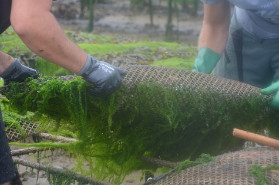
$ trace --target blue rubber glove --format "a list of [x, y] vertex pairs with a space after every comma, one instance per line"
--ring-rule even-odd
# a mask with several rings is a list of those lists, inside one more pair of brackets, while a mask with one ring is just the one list
[[1, 76], [4, 80], [4, 85], [8, 85], [11, 82], [21, 82], [25, 81], [26, 78], [31, 77], [36, 78], [39, 76], [36, 70], [25, 66], [21, 64], [18, 60], [19, 59], [15, 59], [15, 61], [5, 70]]
[[279, 110], [279, 81], [278, 81], [274, 83], [268, 87], [261, 90], [261, 93], [267, 95], [275, 94], [275, 95], [271, 103], [271, 107], [277, 110]]
[[93, 95], [102, 96], [106, 96], [111, 94], [115, 91], [120, 87], [122, 83], [122, 79], [126, 74], [126, 72], [120, 69], [105, 62], [96, 60], [96, 59], [89, 55], [88, 56], [86, 63], [82, 69], [77, 75], [79, 75], [83, 77], [86, 81], [94, 85], [94, 87], [90, 87], [90, 91]]
[[217, 53], [206, 47], [203, 47], [199, 49], [198, 55], [195, 61], [194, 68], [193, 67], [192, 71], [200, 72], [208, 74], [210, 74], [215, 67], [221, 56]]

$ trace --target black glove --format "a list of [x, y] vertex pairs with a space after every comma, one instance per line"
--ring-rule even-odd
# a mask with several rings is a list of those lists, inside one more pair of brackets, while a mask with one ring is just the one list
[[31, 68], [25, 66], [21, 64], [18, 60], [19, 59], [15, 59], [15, 60], [4, 72], [1, 76], [4, 80], [4, 85], [8, 85], [11, 82], [21, 82], [25, 81], [26, 78], [30, 77], [37, 78], [38, 76], [38, 75], [37, 71]]
[[105, 96], [111, 94], [115, 91], [121, 86], [122, 82], [122, 77], [124, 77], [126, 73], [126, 72], [120, 69], [105, 62], [96, 60], [96, 59], [89, 55], [88, 54], [87, 62], [79, 73], [76, 74], [82, 76], [86, 81], [94, 85], [94, 87], [90, 88], [91, 93], [98, 96]]

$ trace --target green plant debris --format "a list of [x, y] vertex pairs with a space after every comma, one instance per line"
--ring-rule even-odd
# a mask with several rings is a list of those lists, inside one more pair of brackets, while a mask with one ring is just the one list
[[3, 111], [2, 117], [6, 127], [4, 128], [7, 130], [11, 128], [15, 128], [22, 136], [23, 137], [25, 137], [27, 135], [23, 128], [22, 129], [22, 124], [27, 123], [30, 121], [30, 120], [29, 116], [22, 116], [13, 112], [9, 111]]
[[[201, 88], [199, 93], [190, 89], [164, 88], [155, 82], [137, 84], [132, 90], [124, 87], [109, 97], [93, 97], [88, 91], [89, 85], [79, 77], [67, 81], [54, 77], [27, 81], [23, 83], [12, 83], [4, 93], [9, 100], [5, 104], [23, 115], [30, 111], [35, 113], [37, 120], [48, 118], [48, 122], [43, 121], [39, 122], [42, 131], [49, 132], [55, 131], [59, 136], [68, 133], [72, 133], [78, 138], [79, 142], [75, 147], [68, 146], [68, 150], [82, 157], [80, 162], [93, 158], [94, 163], [90, 172], [98, 179], [104, 179], [119, 184], [125, 176], [134, 170], [150, 168], [140, 161], [141, 156], [147, 153], [152, 157], [160, 157], [165, 160], [180, 161], [186, 158], [194, 159], [202, 153], [207, 153], [214, 155], [230, 150], [235, 147], [241, 146], [242, 141], [236, 139], [231, 136], [232, 128], [236, 127], [245, 130], [259, 130], [276, 124], [276, 119], [272, 119], [269, 113], [261, 114], [267, 105], [260, 100], [261, 97], [253, 96], [247, 99], [226, 99], [217, 92], [203, 92]], [[82, 171], [81, 164], [76, 169]], [[50, 126], [50, 117], [52, 121], [53, 126]], [[51, 144], [44, 144], [45, 147], [53, 145]], [[254, 115], [262, 115], [261, 117]]]
[[73, 42], [78, 43], [96, 43], [100, 44], [109, 43], [119, 43], [119, 41], [115, 38], [107, 36], [105, 36], [95, 35], [91, 33], [81, 32], [65, 31], [65, 32], [67, 35]]
[[45, 76], [58, 76], [73, 75], [73, 73], [55, 64], [51, 63], [40, 57], [36, 57], [34, 61], [31, 63], [30, 61], [30, 67], [36, 69], [39, 73], [40, 75]]
[[207, 154], [201, 154], [200, 157], [198, 157], [195, 161], [187, 160], [184, 161], [179, 164], [179, 166], [174, 170], [178, 173], [182, 170], [183, 170], [190, 167], [200, 164], [202, 164], [210, 162], [215, 161], [215, 158]]
[[[66, 31], [66, 34], [70, 35], [74, 42], [78, 44], [82, 49], [88, 53], [93, 55], [98, 54], [104, 55], [110, 53], [119, 53], [127, 51], [127, 50], [139, 47], [147, 47], [151, 48], [164, 47], [176, 49], [182, 45], [177, 43], [159, 42], [141, 41], [133, 42], [127, 42], [121, 43], [114, 41], [117, 39], [104, 36], [91, 35], [84, 33], [73, 34], [73, 32]], [[15, 56], [19, 53], [26, 53], [30, 52], [26, 45], [22, 42], [15, 32], [10, 28], [0, 36], [0, 43], [1, 51]], [[80, 37], [80, 40], [75, 37]]]
[[0, 45], [1, 51], [9, 54], [15, 57], [19, 54], [17, 53], [25, 53], [30, 52], [29, 48], [24, 44], [18, 36], [13, 30], [10, 26], [10, 28], [2, 34], [0, 36]]
[[272, 170], [279, 170], [279, 166], [275, 165], [268, 166], [266, 167], [262, 167], [258, 165], [253, 165], [251, 166], [250, 175], [251, 175], [257, 178], [257, 184], [260, 185], [271, 185], [271, 183], [268, 179], [267, 180], [265, 175], [266, 173], [267, 172], [268, 172]]
[[121, 44], [79, 44], [79, 45], [82, 49], [88, 53], [93, 55], [96, 54], [102, 55], [110, 53], [121, 53], [127, 51], [127, 50], [139, 47], [149, 47], [151, 48], [162, 47], [177, 48], [182, 45], [176, 43], [158, 42], [150, 42], [144, 41], [146, 42], [127, 43]]
[[175, 57], [171, 57], [173, 58], [169, 58], [161, 60], [156, 61], [151, 64], [151, 65], [158, 66], [170, 67], [180, 69], [187, 70], [191, 70], [193, 68], [194, 62], [194, 57], [192, 57], [188, 59], [181, 58]]

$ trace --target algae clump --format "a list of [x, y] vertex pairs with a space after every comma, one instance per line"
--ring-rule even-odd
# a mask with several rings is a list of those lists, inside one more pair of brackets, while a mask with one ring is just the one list
[[[261, 129], [268, 127], [268, 123], [273, 123], [269, 118], [269, 114], [261, 114], [267, 105], [258, 101], [259, 97], [253, 96], [249, 99], [226, 99], [217, 92], [203, 92], [201, 88], [199, 93], [190, 89], [173, 87], [165, 88], [156, 82], [142, 83], [137, 84], [131, 89], [124, 86], [110, 97], [94, 97], [87, 91], [91, 86], [79, 77], [67, 80], [53, 77], [26, 81], [26, 83], [12, 83], [5, 93], [11, 107], [20, 113], [25, 115], [28, 111], [35, 112], [37, 118], [45, 116], [54, 120], [53, 130], [44, 122], [39, 123], [41, 131], [55, 131], [56, 134], [69, 132], [74, 134], [79, 139], [79, 143], [64, 145], [59, 145], [47, 143], [39, 143], [33, 146], [50, 147], [62, 147], [79, 156], [84, 160], [93, 161], [91, 171], [97, 179], [108, 179], [115, 183], [121, 183], [125, 175], [135, 170], [149, 168], [151, 167], [139, 160], [146, 153], [152, 157], [160, 157], [166, 160], [180, 161], [186, 158], [194, 159], [202, 153], [207, 153], [214, 155], [230, 150], [235, 147], [240, 147], [242, 142], [232, 137], [231, 132], [233, 127], [251, 130], [252, 128]], [[263, 115], [260, 118], [254, 115]]]

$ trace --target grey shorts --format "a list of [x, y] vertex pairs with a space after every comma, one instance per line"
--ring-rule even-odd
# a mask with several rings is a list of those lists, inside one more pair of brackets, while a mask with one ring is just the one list
[[5, 131], [5, 127], [2, 119], [2, 115], [1, 108], [0, 109], [0, 184], [11, 181], [12, 180], [15, 178], [15, 168], [13, 163], [11, 154], [10, 149], [8, 144], [8, 140]]
[[0, 7], [0, 34], [6, 30], [10, 25], [10, 18], [11, 8], [11, 4], [12, 0], [1, 0]]
[[237, 21], [236, 17], [233, 15], [231, 22], [229, 36], [225, 51], [217, 65], [214, 71], [214, 75], [243, 82], [262, 88], [266, 87], [275, 81], [279, 81], [279, 38], [273, 39], [259, 39], [255, 37], [243, 29]]

